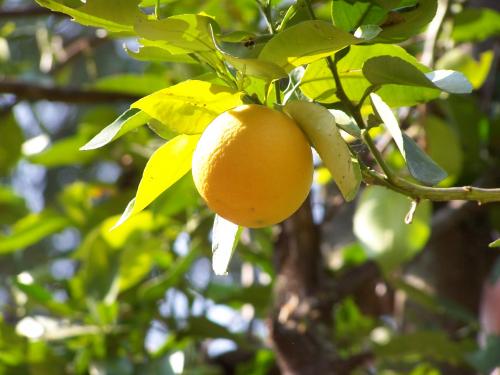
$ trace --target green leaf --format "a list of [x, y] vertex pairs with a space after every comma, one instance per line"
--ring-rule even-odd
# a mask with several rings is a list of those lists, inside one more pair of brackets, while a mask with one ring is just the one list
[[132, 95], [147, 95], [164, 88], [169, 85], [166, 76], [151, 74], [142, 74], [119, 74], [102, 77], [95, 82], [92, 86], [95, 89], [111, 92], [117, 92], [128, 93]]
[[259, 59], [272, 62], [280, 66], [288, 72], [298, 66], [304, 65], [328, 56], [332, 55], [337, 51], [352, 44], [359, 42], [353, 35], [324, 21], [316, 20], [311, 21], [305, 21], [290, 27], [275, 35], [264, 47], [259, 55]]
[[161, 194], [176, 182], [190, 170], [192, 155], [199, 139], [200, 135], [179, 135], [166, 143], [153, 153], [146, 166], [136, 194], [135, 200], [131, 201], [123, 214], [114, 227], [115, 228], [122, 224], [133, 215], [143, 210]]
[[149, 95], [132, 104], [131, 107], [140, 109], [152, 117], [160, 121], [170, 129], [178, 133], [191, 134], [197, 134], [202, 132], [211, 121], [221, 113], [238, 106], [242, 104], [242, 94], [226, 87], [203, 81], [192, 80], [188, 80]]
[[101, 235], [101, 228], [97, 227], [88, 233], [85, 237], [82, 243], [74, 254], [75, 259], [82, 262], [75, 277], [71, 279], [71, 284], [72, 298], [85, 300], [90, 297], [101, 301], [108, 294], [114, 278], [117, 271], [120, 252], [113, 249]]
[[487, 337], [486, 344], [485, 348], [475, 352], [468, 356], [468, 361], [482, 374], [486, 375], [490, 374], [492, 375], [495, 368], [500, 366], [500, 357], [498, 354], [500, 351], [500, 336], [491, 335]]
[[33, 283], [23, 283], [19, 277], [13, 280], [14, 285], [25, 294], [32, 301], [45, 307], [56, 314], [69, 315], [72, 313], [71, 308], [67, 304], [61, 303], [54, 299], [53, 295], [49, 291], [39, 284]]
[[387, 344], [375, 346], [374, 350], [378, 358], [385, 359], [395, 359], [399, 360], [405, 356], [416, 356], [421, 360], [425, 358], [431, 358], [440, 361], [445, 361], [452, 364], [458, 364], [462, 363], [466, 353], [475, 345], [469, 341], [456, 342], [447, 337], [444, 332], [434, 331], [418, 331], [420, 332], [411, 333], [393, 337]]
[[447, 176], [446, 172], [440, 167], [425, 153], [419, 148], [413, 140], [401, 131], [397, 120], [390, 107], [376, 94], [372, 93], [370, 97], [372, 104], [374, 110], [382, 120], [395, 142], [397, 146], [407, 163], [408, 169], [412, 176], [423, 183], [431, 186], [437, 184]]
[[378, 56], [370, 59], [365, 62], [362, 69], [364, 76], [374, 85], [394, 84], [432, 88], [437, 88], [447, 92], [460, 94], [472, 92], [472, 86], [462, 73], [446, 70], [442, 70], [425, 73], [421, 72], [418, 68], [402, 59], [394, 56]]
[[130, 34], [134, 34], [133, 25], [139, 20], [146, 19], [146, 15], [141, 12], [138, 7], [139, 0], [116, 0], [112, 1], [104, 0], [89, 0], [83, 5], [77, 8], [73, 8], [66, 5], [60, 0], [35, 0], [40, 5], [56, 12], [64, 13], [73, 17], [75, 21], [83, 25], [103, 28], [109, 31], [114, 32]]
[[223, 218], [216, 214], [214, 221], [212, 235], [212, 266], [213, 270], [216, 275], [226, 275], [228, 266], [238, 242], [242, 229], [241, 227]]
[[157, 300], [163, 297], [166, 290], [178, 284], [186, 274], [193, 263], [200, 255], [200, 248], [193, 246], [186, 256], [178, 258], [164, 274], [152, 279], [141, 285], [138, 291], [141, 300], [148, 300], [146, 301]]
[[489, 246], [491, 248], [500, 247], [500, 238], [490, 243]]
[[135, 32], [141, 37], [153, 41], [158, 41], [162, 42], [164, 47], [172, 54], [183, 54], [193, 52], [214, 51], [215, 47], [211, 38], [209, 28], [209, 24], [216, 21], [206, 16], [191, 14], [184, 15], [176, 15], [165, 19], [157, 20], [153, 20], [142, 18], [134, 25]]
[[225, 61], [226, 61], [242, 74], [261, 78], [267, 81], [270, 81], [281, 78], [286, 78], [287, 74], [284, 69], [272, 62], [262, 60], [254, 58], [243, 58], [234, 56], [228, 52], [224, 51], [215, 39], [215, 37], [212, 33], [213, 42], [217, 49], [222, 55]]
[[459, 71], [463, 73], [471, 83], [474, 89], [480, 88], [483, 84], [487, 77], [492, 65], [494, 54], [492, 50], [486, 51], [479, 55], [479, 61], [477, 61], [467, 52], [460, 48], [456, 48], [449, 51], [442, 56], [436, 63], [436, 68], [441, 69], [449, 69]]
[[415, 213], [411, 224], [405, 224], [404, 220], [410, 208], [410, 200], [405, 196], [379, 186], [370, 186], [363, 191], [357, 205], [353, 223], [354, 227], [354, 233], [367, 253], [368, 257], [377, 261], [385, 271], [390, 271], [402, 263], [409, 260], [419, 252], [425, 245], [430, 235], [431, 204], [427, 201], [420, 202]]
[[5, 116], [0, 116], [0, 121], [2, 127], [0, 141], [0, 176], [6, 174], [14, 166], [21, 155], [21, 150], [24, 139], [23, 134], [12, 114], [10, 113]]
[[137, 52], [132, 51], [125, 47], [125, 49], [128, 55], [135, 59], [148, 62], [155, 61], [169, 62], [180, 63], [187, 63], [194, 64], [198, 62], [195, 59], [188, 55], [177, 54], [173, 54], [164, 48], [152, 45], [150, 46], [146, 40], [140, 38], [139, 43], [143, 44]]
[[437, 10], [437, 0], [418, 0], [417, 4], [411, 10], [402, 12], [390, 12], [384, 22], [381, 26], [383, 30], [376, 39], [377, 42], [392, 43], [401, 42], [418, 33], [424, 28], [424, 26], [431, 22], [435, 15]]
[[0, 237], [0, 254], [8, 253], [23, 249], [36, 243], [46, 237], [60, 231], [70, 225], [70, 224], [66, 218], [48, 210], [38, 213], [30, 214], [17, 222], [13, 225], [11, 234], [7, 237], [3, 236]]
[[150, 116], [144, 112], [134, 108], [130, 108], [121, 115], [112, 123], [106, 127], [87, 143], [79, 149], [83, 151], [96, 149], [102, 147], [119, 138], [134, 129], [145, 124], [149, 120]]
[[139, 244], [134, 242], [132, 246], [127, 246], [120, 256], [119, 265], [112, 284], [104, 300], [108, 303], [115, 301], [118, 294], [134, 286], [143, 280], [151, 270], [155, 263], [156, 258], [162, 251], [162, 240], [158, 238], [153, 238]]
[[[411, 64], [424, 73], [429, 72], [430, 69], [421, 64], [401, 47], [394, 45], [375, 44], [359, 46], [353, 45], [347, 55], [337, 63], [337, 68], [344, 90], [352, 102], [358, 102], [371, 84], [362, 73], [362, 69], [365, 62], [373, 57], [384, 55], [396, 56]], [[312, 63], [307, 67], [300, 86], [302, 93], [310, 99], [324, 103], [330, 103], [338, 101], [335, 82], [326, 61], [322, 60]], [[439, 90], [390, 84], [380, 88], [377, 92], [391, 107], [410, 106], [436, 98], [439, 94]]]
[[320, 156], [325, 165], [328, 169], [346, 201], [353, 200], [359, 188], [361, 178], [361, 174], [357, 162], [353, 161], [348, 147], [340, 134], [335, 122], [335, 118], [327, 109], [320, 105], [301, 101], [297, 101], [287, 103], [284, 108], [285, 112], [289, 114], [301, 127]]
[[438, 163], [448, 173], [448, 178], [442, 181], [442, 186], [444, 182], [448, 186], [452, 185], [460, 175], [462, 169], [464, 157], [463, 152], [457, 132], [449, 125], [444, 121], [434, 116], [427, 116], [424, 123], [426, 138], [426, 149], [430, 157]]
[[0, 226], [10, 224], [18, 220], [22, 217], [26, 215], [28, 212], [24, 199], [21, 197], [9, 187], [0, 185], [0, 212], [2, 213], [0, 216]]
[[226, 304], [232, 307], [237, 308], [249, 303], [261, 312], [265, 312], [271, 299], [272, 285], [262, 285], [254, 284], [248, 287], [242, 287], [233, 283], [229, 284], [227, 283], [213, 282], [210, 283], [205, 292], [205, 297], [212, 300], [217, 304]]
[[477, 41], [481, 41], [491, 37], [500, 35], [500, 12], [486, 8], [469, 8], [465, 9], [454, 17], [454, 25], [452, 33], [452, 37], [456, 42]]
[[383, 21], [387, 13], [387, 11], [382, 7], [372, 2], [341, 0], [333, 0], [331, 9], [332, 13], [332, 18], [334, 25], [346, 31], [350, 32], [354, 30], [358, 27], [364, 24], [373, 24], [378, 25]]
[[369, 41], [373, 39], [378, 35], [379, 35], [382, 30], [378, 25], [362, 25], [354, 32], [354, 36], [359, 39], [362, 39], [366, 41]]

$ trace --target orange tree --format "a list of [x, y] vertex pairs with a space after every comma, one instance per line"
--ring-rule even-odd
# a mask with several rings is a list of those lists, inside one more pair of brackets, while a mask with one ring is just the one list
[[[38, 3], [5, 1], [0, 11], [1, 126], [0, 149], [0, 252], [2, 256], [2, 317], [0, 328], [0, 371], [4, 374], [217, 374], [341, 374], [377, 372], [391, 374], [488, 374], [500, 365], [499, 266], [494, 267], [500, 225], [499, 98], [496, 77], [500, 16], [497, 3], [455, 0], [295, 0], [178, 1], [174, 0], [35, 0]], [[315, 150], [313, 183], [311, 150]]]

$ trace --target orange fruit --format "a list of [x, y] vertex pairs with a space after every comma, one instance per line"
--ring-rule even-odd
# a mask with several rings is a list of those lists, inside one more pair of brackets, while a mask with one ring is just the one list
[[265, 227], [281, 222], [295, 212], [307, 197], [312, 181], [313, 165], [311, 148], [305, 136], [294, 120], [282, 113], [264, 106], [251, 104], [237, 107], [221, 114], [208, 125], [201, 137], [193, 155], [192, 166], [192, 175], [197, 189], [210, 208], [222, 217], [238, 225], [249, 227]]

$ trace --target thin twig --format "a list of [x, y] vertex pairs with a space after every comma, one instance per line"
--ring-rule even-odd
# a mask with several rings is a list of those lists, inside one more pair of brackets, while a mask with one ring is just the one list
[[89, 90], [74, 88], [51, 87], [30, 83], [4, 80], [0, 82], [0, 94], [12, 94], [16, 96], [17, 100], [26, 100], [31, 101], [44, 100], [60, 102], [77, 103], [109, 102], [112, 101], [134, 101], [140, 98], [138, 96], [126, 93], [95, 90]]

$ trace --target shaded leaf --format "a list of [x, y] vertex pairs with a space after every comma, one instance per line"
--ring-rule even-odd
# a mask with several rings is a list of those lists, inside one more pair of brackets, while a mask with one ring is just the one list
[[401, 42], [418, 33], [422, 30], [424, 26], [431, 22], [435, 15], [437, 10], [437, 0], [418, 0], [411, 10], [400, 12], [391, 11], [381, 26], [383, 30], [376, 39], [377, 42], [390, 43]]
[[[421, 64], [401, 47], [394, 45], [375, 44], [362, 46], [352, 45], [347, 55], [337, 63], [337, 69], [346, 95], [355, 103], [359, 101], [371, 83], [364, 76], [362, 70], [364, 63], [371, 58], [383, 55], [396, 56], [411, 64], [424, 73], [429, 72], [430, 69]], [[330, 103], [338, 101], [335, 82], [326, 61], [322, 60], [313, 63], [308, 66], [302, 79], [300, 88], [304, 95], [313, 100], [325, 103]], [[377, 92], [391, 107], [409, 106], [428, 101], [439, 96], [439, 91], [435, 89], [389, 84], [381, 87]]]
[[432, 331], [420, 331], [393, 337], [386, 345], [377, 345], [374, 349], [378, 358], [383, 358], [387, 359], [392, 358], [400, 359], [404, 356], [418, 356], [418, 358], [431, 358], [453, 364], [462, 364], [465, 354], [474, 347], [474, 343], [469, 341], [456, 342], [447, 337], [444, 332]]
[[234, 56], [228, 52], [224, 51], [214, 38], [216, 37], [212, 34], [214, 44], [219, 52], [222, 54], [223, 58], [237, 70], [245, 75], [254, 76], [269, 81], [287, 77], [287, 74], [283, 68], [272, 62], [254, 58], [243, 58]]
[[48, 210], [38, 213], [32, 213], [15, 223], [12, 228], [12, 232], [9, 236], [0, 236], [0, 253], [3, 254], [23, 249], [36, 243], [44, 238], [61, 230], [70, 225], [68, 219], [60, 215]]
[[112, 123], [106, 127], [87, 143], [79, 149], [83, 151], [90, 150], [102, 147], [115, 140], [132, 130], [146, 123], [150, 117], [144, 112], [134, 108], [130, 108], [121, 115]]
[[471, 83], [474, 89], [480, 88], [486, 79], [490, 71], [493, 60], [493, 51], [491, 50], [483, 52], [479, 56], [479, 61], [476, 61], [468, 52], [464, 51], [460, 48], [455, 48], [444, 54], [436, 63], [436, 68], [445, 70], [448, 69], [459, 71], [463, 73]]
[[419, 148], [417, 144], [400, 129], [397, 119], [388, 105], [376, 94], [372, 93], [370, 96], [373, 108], [384, 123], [406, 161], [409, 171], [413, 177], [427, 185], [435, 185], [444, 179], [447, 175], [445, 171], [440, 167], [424, 152]]
[[103, 77], [94, 82], [92, 86], [95, 89], [111, 92], [119, 92], [128, 93], [132, 95], [147, 95], [164, 88], [169, 85], [165, 76], [152, 74], [142, 74], [117, 74]]
[[491, 37], [500, 35], [500, 12], [486, 8], [467, 8], [455, 15], [454, 20], [454, 24], [452, 33], [452, 37], [456, 42], [477, 41], [481, 41]]
[[354, 233], [365, 250], [368, 257], [377, 261], [385, 271], [389, 271], [406, 261], [410, 260], [415, 255], [424, 247], [430, 235], [431, 203], [425, 200], [419, 204], [415, 213], [411, 224], [405, 224], [404, 219], [410, 208], [410, 200], [405, 196], [379, 186], [369, 186], [361, 194], [353, 220]]
[[2, 127], [0, 141], [0, 175], [5, 174], [14, 166], [21, 155], [22, 144], [24, 140], [23, 134], [12, 114], [10, 113], [0, 117], [1, 125]]
[[362, 69], [365, 76], [373, 85], [395, 84], [433, 88], [437, 88], [450, 93], [470, 93], [472, 90], [472, 86], [465, 77], [461, 73], [448, 70], [442, 70], [424, 73], [415, 66], [396, 56], [378, 56], [370, 59], [365, 62]]
[[355, 2], [347, 0], [333, 0], [331, 9], [332, 13], [332, 18], [334, 25], [346, 31], [351, 31], [364, 24], [371, 24], [378, 25], [383, 21], [388, 11], [381, 6], [372, 2], [355, 1]]

